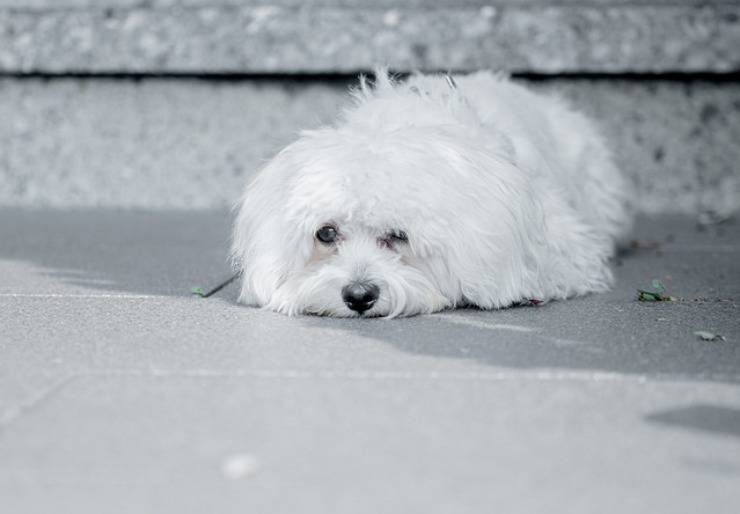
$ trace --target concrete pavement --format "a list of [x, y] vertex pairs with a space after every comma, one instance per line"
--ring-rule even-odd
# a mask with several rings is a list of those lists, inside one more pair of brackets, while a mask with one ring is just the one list
[[[0, 512], [264, 512], [268, 513], [605, 512], [735, 512], [740, 500], [740, 234], [736, 220], [698, 229], [693, 220], [676, 216], [642, 220], [635, 235], [639, 248], [626, 252], [615, 265], [618, 283], [609, 294], [495, 312], [465, 310], [400, 320], [338, 320], [310, 317], [289, 318], [236, 305], [234, 286], [207, 300], [189, 295], [191, 286], [209, 287], [229, 275], [225, 260], [230, 216], [223, 212], [28, 211], [3, 208], [0, 215]], [[648, 288], [658, 278], [680, 302], [637, 303], [636, 288]], [[702, 341], [693, 334], [697, 329], [722, 334], [726, 342]]]

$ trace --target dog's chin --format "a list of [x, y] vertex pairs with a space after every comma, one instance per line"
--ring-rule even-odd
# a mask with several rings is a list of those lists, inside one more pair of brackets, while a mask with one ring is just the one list
[[374, 281], [380, 288], [380, 296], [370, 308], [360, 313], [349, 308], [342, 299], [341, 290], [347, 279], [329, 279], [327, 272], [299, 276], [287, 282], [274, 293], [266, 308], [291, 316], [300, 315], [311, 315], [344, 318], [388, 318], [405, 317], [436, 312], [451, 307], [450, 301], [442, 295], [427, 278], [415, 270], [404, 274], [384, 279], [376, 277]]
[[341, 318], [370, 318], [391, 317], [386, 313], [373, 307], [361, 313], [352, 310], [346, 307], [334, 309], [325, 309], [308, 306], [300, 313], [307, 315]]
[[296, 315], [300, 314], [304, 315], [341, 318], [383, 318], [390, 319], [400, 317], [406, 317], [435, 312], [445, 309], [445, 306], [419, 306], [419, 308], [408, 308], [404, 310], [396, 310], [392, 311], [388, 308], [384, 308], [380, 306], [374, 306], [367, 310], [360, 313], [343, 306], [329, 307], [312, 305], [302, 306], [295, 305], [278, 311], [284, 314], [291, 315]]

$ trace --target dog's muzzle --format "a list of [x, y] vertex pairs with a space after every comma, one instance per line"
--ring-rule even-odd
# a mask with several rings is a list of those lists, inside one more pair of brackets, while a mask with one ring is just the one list
[[342, 296], [343, 300], [349, 309], [361, 314], [371, 308], [377, 300], [380, 292], [379, 288], [375, 284], [362, 282], [354, 282], [349, 284], [342, 289]]

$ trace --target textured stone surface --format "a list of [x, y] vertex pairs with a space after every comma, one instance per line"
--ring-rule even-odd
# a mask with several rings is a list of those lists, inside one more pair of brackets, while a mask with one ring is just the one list
[[488, 3], [415, 2], [397, 7], [369, 2], [318, 2], [307, 5], [291, 2], [207, 5], [157, 2], [145, 8], [123, 1], [74, 9], [27, 8], [7, 7], [0, 12], [0, 72], [250, 72], [355, 72], [383, 62], [398, 70], [468, 70], [487, 67], [536, 72], [614, 72], [707, 71], [724, 72], [740, 70], [740, 4], [720, 2], [684, 3], [572, 3], [539, 5], [526, 2]]
[[[499, 512], [531, 514], [559, 512], [621, 514], [626, 512], [735, 514], [740, 498], [740, 235], [732, 221], [698, 231], [689, 218], [641, 219], [634, 237], [661, 242], [661, 248], [628, 253], [615, 268], [618, 283], [610, 293], [537, 307], [488, 312], [465, 310], [399, 320], [338, 320], [310, 317], [290, 318], [233, 304], [234, 287], [206, 300], [187, 296], [193, 281], [216, 282], [224, 272], [229, 223], [226, 213], [80, 211], [68, 212], [3, 209], [0, 220], [0, 512], [80, 514], [150, 512], [427, 514]], [[635, 289], [659, 277], [674, 295], [708, 300], [652, 304], [635, 302]], [[725, 335], [726, 342], [701, 342], [692, 331], [709, 330]]]
[[724, 215], [740, 208], [740, 89], [740, 83], [633, 81], [558, 81], [543, 84], [544, 88], [560, 92], [601, 122], [605, 134], [611, 141], [617, 162], [633, 179], [637, 187], [638, 205], [645, 212], [677, 211], [688, 212], [713, 211]]
[[341, 99], [338, 89], [321, 85], [310, 85], [297, 89], [281, 84], [214, 84], [196, 81], [24, 81], [2, 80], [0, 84], [0, 118], [7, 121], [0, 125], [0, 204], [43, 205], [179, 206], [190, 207], [228, 206], [236, 199], [245, 181], [265, 159], [294, 137], [298, 130], [332, 118]]
[[[283, 145], [295, 138], [298, 130], [331, 121], [345, 101], [346, 83], [247, 81], [147, 80], [139, 81], [0, 79], [0, 190], [0, 205], [47, 206], [92, 206], [204, 208], [230, 206], [258, 167]], [[694, 212], [710, 210], [726, 213], [737, 207], [740, 193], [740, 84], [695, 82], [587, 80], [552, 80], [532, 83], [542, 91], [560, 91], [602, 122], [619, 162], [638, 185], [640, 206], [647, 212], [675, 211]]]

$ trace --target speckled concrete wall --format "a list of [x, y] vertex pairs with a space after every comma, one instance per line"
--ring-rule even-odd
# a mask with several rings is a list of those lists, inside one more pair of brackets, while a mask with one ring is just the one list
[[479, 1], [417, 0], [396, 3], [354, 0], [240, 2], [217, 0], [206, 5], [198, 0], [139, 2], [124, 0], [33, 0], [31, 5], [15, 0], [1, 0], [0, 5], [0, 72], [167, 72], [316, 73], [355, 72], [383, 62], [398, 70], [467, 70], [489, 68], [546, 73], [565, 72], [591, 72], [740, 71], [740, 4], [725, 1], [671, 2], [656, 0], [640, 2], [592, 0], [551, 2], [540, 0]]
[[[282, 145], [294, 138], [297, 131], [331, 120], [344, 101], [345, 84], [279, 81], [213, 81], [154, 79], [140, 80], [76, 79], [50, 80], [5, 78], [0, 83], [0, 205], [45, 206], [110, 206], [166, 208], [203, 208], [228, 206], [233, 202], [249, 176]], [[715, 210], [724, 213], [738, 207], [740, 188], [740, 83], [727, 83], [559, 79], [532, 84], [543, 90], [560, 90], [582, 108], [600, 119], [620, 162], [637, 184], [642, 208], [647, 212]]]
[[632, 177], [638, 193], [638, 203], [644, 212], [698, 212], [713, 211], [724, 215], [737, 209], [740, 204], [740, 83], [640, 81], [556, 81], [546, 86], [560, 91], [602, 123], [604, 133], [611, 139], [617, 161]]

